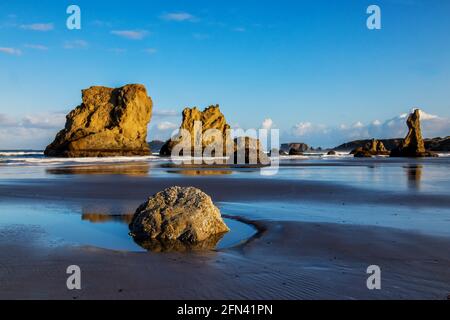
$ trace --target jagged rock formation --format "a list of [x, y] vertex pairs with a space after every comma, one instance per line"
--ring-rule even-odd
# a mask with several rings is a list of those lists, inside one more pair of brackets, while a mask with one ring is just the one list
[[352, 154], [356, 157], [371, 157], [377, 155], [388, 155], [391, 153], [385, 148], [384, 143], [378, 140], [374, 139], [369, 143], [368, 143], [363, 147], [359, 147], [352, 151], [350, 154]]
[[[205, 132], [211, 129], [215, 129], [221, 136], [218, 142], [223, 143], [227, 141], [227, 132], [230, 128], [226, 121], [225, 116], [221, 113], [219, 105], [207, 107], [203, 112], [196, 108], [186, 108], [183, 112], [183, 118], [180, 128], [190, 133], [190, 140], [191, 151], [189, 155], [194, 155], [194, 145], [202, 145], [199, 151], [203, 152], [207, 146], [212, 144], [216, 141], [215, 137], [204, 137]], [[160, 155], [165, 156], [170, 156], [174, 147], [179, 144], [188, 143], [189, 141], [184, 141], [182, 137], [178, 136], [168, 140], [160, 150]], [[199, 121], [202, 125], [201, 128], [195, 128], [195, 123]], [[198, 136], [199, 134], [203, 134], [203, 139], [200, 140]], [[194, 134], [194, 130], [198, 134]], [[225, 145], [222, 149], [226, 149]]]
[[239, 137], [234, 140], [234, 164], [242, 164], [265, 165], [270, 165], [270, 158], [264, 152], [259, 140], [254, 138], [246, 137]]
[[[440, 151], [444, 152], [446, 151], [450, 151], [450, 136], [443, 138], [439, 137], [428, 139], [424, 139], [425, 149], [431, 151]], [[345, 151], [354, 150], [359, 147], [363, 147], [372, 141], [370, 140], [356, 140], [349, 142], [345, 143], [334, 148], [333, 150], [338, 151]], [[396, 148], [403, 142], [404, 139], [396, 138], [394, 139], [382, 139], [378, 140], [383, 143], [387, 150], [392, 150]]]
[[448, 136], [444, 138], [437, 137], [439, 138], [427, 139], [425, 141], [425, 147], [427, 150], [434, 151], [449, 152], [450, 150], [450, 136]]
[[[337, 151], [348, 152], [352, 150], [354, 150], [360, 147], [364, 147], [371, 143], [373, 139], [366, 139], [364, 140], [357, 140], [345, 143], [333, 148], [333, 150]], [[402, 139], [398, 138], [394, 138], [396, 139], [379, 139], [378, 141], [382, 142], [385, 147], [387, 150], [391, 150], [397, 147], [402, 141]]]
[[303, 155], [303, 153], [311, 149], [307, 144], [303, 143], [290, 143], [288, 144], [282, 144], [280, 147], [280, 151], [287, 154], [292, 155]]
[[150, 250], [156, 251], [177, 250], [185, 250], [203, 248], [207, 248], [212, 249], [224, 234], [230, 231], [223, 221], [219, 210], [213, 203], [210, 197], [198, 189], [191, 187], [179, 187], [175, 186], [167, 189], [156, 194], [138, 208], [129, 226], [132, 235], [137, 243]]
[[391, 155], [393, 157], [430, 157], [435, 155], [425, 149], [425, 145], [422, 137], [420, 121], [420, 110], [416, 109], [413, 113], [411, 113], [407, 120], [407, 125], [409, 130], [407, 135], [401, 144], [397, 148], [392, 150]]
[[158, 140], [154, 140], [148, 143], [151, 151], [153, 153], [160, 153], [161, 148], [164, 146], [165, 142], [163, 141]]
[[150, 150], [146, 141], [147, 133], [147, 126], [151, 118], [152, 110], [152, 102], [143, 85], [132, 84], [119, 88], [111, 88], [96, 86], [82, 91], [82, 103], [67, 115], [65, 128], [58, 133], [54, 141], [45, 149], [45, 155], [53, 157], [98, 157], [111, 156], [150, 155]]
[[[218, 157], [230, 155], [229, 164], [245, 164], [266, 165], [270, 165], [270, 160], [264, 152], [259, 140], [247, 137], [243, 141], [244, 137], [232, 139], [230, 127], [227, 123], [224, 115], [222, 114], [218, 105], [206, 108], [203, 112], [195, 108], [186, 108], [183, 112], [183, 119], [180, 127], [186, 134], [180, 133], [165, 143], [160, 152], [161, 156], [171, 156], [175, 147], [176, 149], [176, 156], [190, 156], [192, 155], [200, 157], [206, 154], [210, 156], [214, 156]], [[215, 154], [219, 149], [222, 154]]]

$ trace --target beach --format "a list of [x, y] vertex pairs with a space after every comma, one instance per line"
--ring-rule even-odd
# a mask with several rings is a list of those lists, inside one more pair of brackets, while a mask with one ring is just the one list
[[[262, 176], [257, 168], [208, 169], [172, 167], [167, 158], [147, 157], [85, 160], [43, 158], [39, 153], [3, 156], [0, 168], [0, 299], [316, 299], [446, 299], [450, 291], [450, 230], [449, 157], [422, 159], [393, 159], [382, 157], [355, 159], [342, 154], [332, 157], [321, 154], [298, 157], [281, 157], [279, 172], [276, 176]], [[194, 186], [209, 194], [224, 216], [236, 222], [234, 238], [225, 245], [212, 250], [188, 252], [147, 252], [134, 243], [127, 233], [129, 217], [148, 197], [170, 186]], [[66, 285], [68, 265], [79, 265], [82, 271], [82, 291], [68, 291]], [[382, 290], [367, 289], [367, 267], [378, 264], [382, 277]]]

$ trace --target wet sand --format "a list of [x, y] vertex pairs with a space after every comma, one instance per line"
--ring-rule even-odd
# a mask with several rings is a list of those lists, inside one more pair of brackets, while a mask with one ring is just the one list
[[[154, 254], [120, 252], [89, 247], [68, 247], [42, 250], [36, 250], [31, 243], [39, 242], [40, 230], [26, 229], [13, 230], [1, 233], [0, 256], [0, 299], [7, 299], [446, 299], [449, 292], [450, 276], [450, 239], [423, 236], [384, 228], [346, 226], [331, 224], [293, 223], [281, 223], [273, 222], [264, 224], [267, 229], [262, 236], [244, 245], [223, 251], [185, 254], [177, 253]], [[73, 264], [80, 265], [82, 272], [82, 291], [71, 291], [66, 290], [66, 267]], [[366, 287], [366, 268], [374, 263], [382, 268], [382, 290], [369, 291]]]
[[[75, 208], [73, 219], [86, 220], [121, 220], [118, 216], [131, 213], [149, 196], [169, 186], [196, 186], [210, 195], [225, 214], [252, 221], [262, 232], [241, 245], [225, 249], [190, 253], [159, 253], [112, 250], [86, 245], [69, 245], [51, 240], [37, 217], [31, 223], [0, 223], [0, 299], [292, 299], [446, 299], [450, 291], [450, 200], [448, 190], [448, 160], [436, 160], [415, 163], [374, 159], [366, 162], [347, 160], [313, 163], [289, 161], [284, 163], [276, 177], [261, 177], [253, 169], [227, 172], [169, 171], [147, 164], [100, 166], [38, 168], [34, 167], [8, 168], [0, 180], [0, 209], [4, 209], [3, 222], [14, 216], [14, 210], [21, 205], [46, 210], [56, 206]], [[74, 263], [82, 269], [82, 291], [68, 291], [66, 287], [66, 268]], [[382, 289], [371, 291], [366, 288], [367, 268], [370, 264], [380, 266], [382, 274]], [[98, 214], [118, 215], [110, 219], [97, 218]], [[64, 223], [66, 218], [58, 217]]]

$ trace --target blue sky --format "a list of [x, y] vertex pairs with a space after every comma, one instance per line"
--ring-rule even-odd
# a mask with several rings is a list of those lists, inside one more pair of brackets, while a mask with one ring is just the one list
[[[347, 0], [261, 1], [248, 0], [184, 1], [165, 0], [93, 1], [5, 1], [0, 1], [0, 131], [0, 148], [43, 148], [63, 124], [64, 114], [80, 103], [80, 90], [93, 85], [118, 86], [129, 83], [144, 83], [155, 103], [155, 114], [148, 139], [167, 138], [174, 127], [180, 124], [178, 115], [185, 106], [205, 106], [218, 103], [231, 125], [246, 128], [259, 128], [264, 121], [281, 130], [282, 141], [303, 141], [315, 145], [331, 146], [351, 138], [366, 137], [374, 123], [386, 123], [415, 107], [420, 107], [434, 119], [439, 119], [439, 125], [429, 125], [428, 135], [450, 135], [450, 2], [445, 0], [402, 0], [380, 1]], [[371, 4], [379, 4], [382, 14], [382, 30], [368, 30], [366, 26], [366, 9]], [[82, 30], [66, 29], [66, 9], [71, 3], [81, 7]], [[376, 134], [388, 134], [383, 129]], [[14, 137], [8, 137], [16, 129]]]

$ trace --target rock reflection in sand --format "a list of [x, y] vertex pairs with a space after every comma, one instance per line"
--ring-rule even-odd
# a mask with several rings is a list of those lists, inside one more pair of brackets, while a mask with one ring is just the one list
[[109, 215], [105, 214], [89, 213], [86, 213], [82, 214], [82, 221], [88, 221], [95, 224], [96, 223], [116, 222], [120, 222], [125, 224], [129, 224], [131, 221], [133, 217], [133, 215]]
[[[257, 234], [257, 229], [251, 225], [231, 218], [224, 218], [225, 223], [230, 227], [231, 231], [225, 234], [218, 235], [211, 237], [204, 241], [196, 243], [186, 243], [179, 241], [162, 241], [155, 239], [133, 239], [130, 235], [130, 241], [133, 241], [142, 248], [148, 251], [157, 253], [160, 252], [183, 252], [205, 250], [218, 250], [233, 247], [245, 242]], [[123, 224], [127, 226], [131, 221], [134, 214], [116, 215], [96, 213], [84, 213], [82, 216], [82, 220], [95, 224], [102, 224], [116, 222]]]
[[412, 165], [405, 167], [406, 176], [407, 176], [408, 185], [409, 189], [418, 191], [420, 188], [422, 176], [422, 172], [423, 166], [421, 165]]
[[62, 175], [118, 175], [141, 176], [145, 176], [149, 175], [150, 171], [150, 165], [147, 163], [135, 163], [131, 164], [123, 163], [125, 164], [104, 165], [106, 164], [98, 165], [90, 165], [70, 166], [49, 168], [45, 170], [47, 174]]
[[194, 243], [187, 243], [180, 241], [168, 241], [156, 239], [150, 239], [142, 240], [135, 238], [134, 241], [143, 248], [149, 251], [157, 253], [158, 252], [181, 252], [192, 251], [209, 250], [213, 250], [217, 248], [219, 243], [223, 238], [225, 234], [213, 236], [203, 241]]
[[224, 175], [228, 175], [232, 174], [232, 171], [230, 170], [195, 170], [191, 169], [193, 170], [169, 170], [167, 171], [168, 173], [185, 175], [186, 176], [211, 176]]

